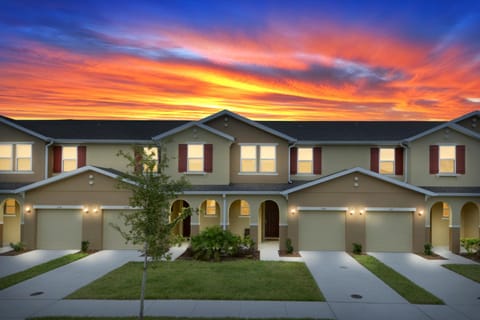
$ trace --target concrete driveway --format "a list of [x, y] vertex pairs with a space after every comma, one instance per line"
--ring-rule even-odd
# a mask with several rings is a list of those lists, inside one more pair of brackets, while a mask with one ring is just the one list
[[[462, 276], [441, 266], [442, 264], [455, 263], [462, 263], [465, 259], [457, 256], [454, 260], [428, 260], [412, 253], [369, 253], [398, 272], [441, 299], [445, 302], [447, 306], [457, 311], [471, 319], [480, 319], [480, 284]], [[473, 263], [469, 260], [464, 262], [467, 264]]]
[[0, 256], [0, 278], [8, 275], [28, 269], [32, 267], [49, 261], [71, 253], [77, 252], [79, 250], [34, 250], [15, 256]]

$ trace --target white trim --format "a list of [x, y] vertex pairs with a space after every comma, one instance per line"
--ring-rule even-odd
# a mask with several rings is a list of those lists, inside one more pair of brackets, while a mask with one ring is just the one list
[[314, 146], [325, 145], [366, 145], [370, 146], [374, 145], [399, 146], [402, 142], [399, 140], [392, 141], [390, 140], [381, 141], [377, 140], [366, 140], [364, 141], [346, 140], [298, 140], [296, 145]]
[[461, 228], [461, 226], [459, 225], [450, 225], [449, 223], [449, 228]]
[[190, 225], [193, 226], [200, 226], [200, 225], [199, 221], [198, 223], [194, 222], [191, 222]]
[[289, 225], [287, 224], [280, 224], [279, 222], [279, 227], [284, 227]]
[[132, 144], [147, 145], [151, 145], [155, 142], [152, 140], [134, 140], [130, 139], [126, 140], [122, 139], [55, 139], [55, 143], [60, 144]]
[[170, 136], [188, 129], [195, 126], [200, 128], [215, 135], [222, 137], [228, 140], [233, 142], [235, 139], [234, 137], [208, 126], [203, 124], [204, 123], [199, 122], [191, 121], [193, 122], [188, 122], [180, 126], [153, 137], [152, 136], [152, 140], [160, 140], [166, 137]]
[[405, 139], [405, 141], [410, 142], [414, 141], [418, 139], [433, 133], [445, 128], [448, 128], [473, 138], [480, 139], [480, 135], [476, 133], [475, 132], [465, 128], [450, 121], [434, 127], [428, 130], [422, 132], [414, 136]]
[[299, 211], [347, 211], [348, 209], [348, 207], [312, 207], [301, 206], [297, 207], [298, 212]]
[[326, 182], [348, 175], [354, 173], [361, 173], [366, 175], [398, 186], [407, 189], [411, 190], [431, 196], [435, 196], [435, 193], [425, 189], [388, 177], [360, 167], [356, 167], [350, 169], [344, 170], [328, 176], [314, 180], [296, 187], [291, 188], [281, 192], [282, 195], [287, 195], [294, 192], [298, 191]]
[[23, 174], [33, 174], [36, 172], [32, 171], [0, 171], [0, 174], [7, 174], [11, 175], [10, 174], [14, 175]]
[[364, 209], [367, 212], [382, 212], [386, 211], [391, 212], [414, 212], [418, 210], [415, 208], [397, 207], [368, 207]]
[[258, 223], [250, 223], [250, 226], [257, 227], [258, 227]]
[[224, 195], [222, 194], [231, 195], [281, 195], [281, 191], [184, 191], [180, 193], [186, 195]]
[[480, 111], [478, 110], [471, 112], [459, 117], [455, 119], [451, 120], [451, 122], [455, 122], [454, 123], [462, 121], [468, 118], [472, 117], [476, 115], [476, 116], [480, 116]]
[[256, 176], [277, 176], [278, 174], [278, 172], [270, 172], [272, 173], [266, 172], [238, 172], [238, 175], [242, 175], [243, 176], [247, 175]]
[[426, 228], [431, 228], [431, 225], [430, 224], [426, 224], [425, 227]]
[[129, 206], [115, 205], [103, 205], [99, 207], [101, 208], [99, 209], [104, 210], [138, 210], [142, 208]]
[[82, 210], [84, 207], [81, 205], [33, 205], [32, 208], [35, 209], [75, 209]]
[[439, 197], [475, 197], [480, 197], [480, 193], [436, 193], [436, 196]]

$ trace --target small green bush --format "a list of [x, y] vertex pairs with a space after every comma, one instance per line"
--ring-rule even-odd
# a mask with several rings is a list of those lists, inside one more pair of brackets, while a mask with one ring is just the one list
[[353, 246], [353, 250], [352, 250], [354, 254], [361, 254], [362, 252], [362, 245], [358, 243], [354, 243], [352, 244]]
[[10, 247], [16, 252], [21, 252], [26, 250], [26, 246], [25, 244], [21, 242], [16, 242], [18, 243], [10, 243]]
[[88, 251], [89, 247], [89, 243], [90, 245], [89, 241], [82, 241], [81, 244], [81, 252], [85, 252], [84, 253]]
[[424, 254], [428, 256], [432, 255], [433, 254], [432, 249], [433, 247], [431, 243], [425, 243], [424, 246]]
[[289, 238], [287, 238], [286, 242], [287, 254], [292, 254], [294, 250], [291, 239]]
[[242, 240], [241, 237], [233, 234], [228, 230], [223, 230], [218, 226], [216, 226], [207, 228], [198, 235], [191, 238], [191, 246], [194, 259], [210, 261], [212, 260], [216, 261], [220, 261], [222, 257], [236, 256], [240, 253], [244, 254], [244, 250], [250, 250], [253, 246], [253, 241], [246, 239]]
[[462, 238], [460, 241], [461, 244], [469, 254], [478, 253], [480, 253], [480, 238]]

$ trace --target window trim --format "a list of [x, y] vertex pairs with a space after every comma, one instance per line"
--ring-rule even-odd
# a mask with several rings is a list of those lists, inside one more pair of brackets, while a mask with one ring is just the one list
[[[0, 174], [29, 174], [33, 173], [33, 146], [34, 142], [26, 141], [20, 141], [22, 142], [17, 141], [13, 142], [9, 141], [0, 142], [0, 145], [6, 145], [11, 147], [10, 153], [11, 153], [9, 158], [3, 156], [2, 159], [10, 159], [10, 170], [0, 170]], [[23, 145], [30, 146], [30, 158], [23, 157], [19, 158], [17, 155], [17, 145]], [[30, 159], [30, 168], [27, 170], [18, 170], [18, 159]]]
[[[277, 164], [278, 158], [277, 152], [278, 150], [278, 143], [239, 143], [240, 151], [240, 166], [238, 175], [278, 175], [278, 168]], [[274, 147], [275, 158], [267, 158], [261, 159], [261, 146], [270, 147]], [[249, 146], [255, 147], [255, 158], [242, 158], [242, 147]], [[261, 165], [261, 160], [274, 160], [274, 171], [260, 171]], [[255, 171], [243, 171], [243, 160], [255, 160]]]

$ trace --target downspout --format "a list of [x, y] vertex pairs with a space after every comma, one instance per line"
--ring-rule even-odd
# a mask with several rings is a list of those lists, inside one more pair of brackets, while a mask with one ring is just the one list
[[222, 193], [223, 203], [223, 228], [221, 229], [226, 230], [227, 230], [227, 221], [228, 223], [227, 211], [228, 211], [226, 207], [227, 205], [227, 200], [225, 192], [223, 195]]
[[404, 182], [407, 183], [408, 183], [408, 143], [406, 143], [402, 142], [401, 144], [400, 142], [400, 146], [404, 148], [405, 152], [404, 153]]
[[45, 179], [48, 179], [48, 162], [49, 158], [48, 155], [49, 147], [53, 145], [54, 141], [53, 139], [49, 141], [49, 142], [45, 147]]

